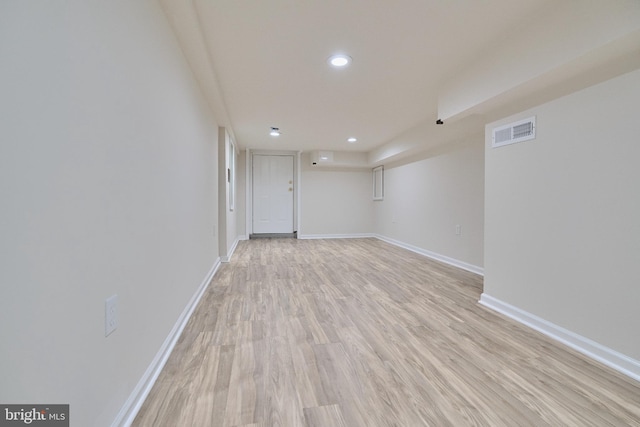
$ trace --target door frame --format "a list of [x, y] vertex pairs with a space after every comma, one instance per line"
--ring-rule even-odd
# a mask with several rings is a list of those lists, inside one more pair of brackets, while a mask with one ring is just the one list
[[294, 164], [293, 183], [294, 188], [293, 215], [293, 223], [294, 233], [298, 232], [300, 228], [300, 192], [301, 188], [300, 169], [300, 163], [301, 151], [269, 150], [260, 150], [247, 148], [246, 153], [246, 208], [245, 227], [248, 238], [253, 232], [253, 155], [283, 155], [292, 156]]

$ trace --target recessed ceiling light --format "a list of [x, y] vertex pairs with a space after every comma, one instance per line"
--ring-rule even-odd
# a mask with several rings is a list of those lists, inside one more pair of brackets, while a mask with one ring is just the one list
[[270, 134], [272, 136], [279, 136], [281, 134], [279, 130], [279, 128], [275, 127], [271, 127]]
[[326, 156], [322, 156], [321, 155], [320, 160], [328, 160], [328, 157]]
[[350, 143], [354, 143], [357, 142], [357, 138], [353, 137], [351, 137], [346, 140]]
[[342, 54], [336, 54], [328, 58], [328, 60], [329, 64], [333, 66], [338, 68], [342, 68], [350, 64], [352, 60], [350, 56]]

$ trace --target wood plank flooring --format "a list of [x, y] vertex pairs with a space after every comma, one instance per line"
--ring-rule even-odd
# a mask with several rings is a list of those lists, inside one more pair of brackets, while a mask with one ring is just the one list
[[482, 277], [439, 263], [375, 239], [312, 240], [260, 239], [240, 242], [231, 263], [222, 266], [201, 301], [137, 417], [133, 426], [305, 426], [314, 427], [403, 426], [640, 426], [640, 384], [478, 304], [482, 286]]

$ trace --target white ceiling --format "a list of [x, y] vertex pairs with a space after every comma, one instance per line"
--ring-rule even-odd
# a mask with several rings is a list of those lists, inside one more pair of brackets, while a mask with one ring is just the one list
[[[372, 151], [385, 145], [418, 126], [436, 126], [439, 96], [444, 84], [459, 75], [497, 46], [505, 43], [542, 12], [552, 10], [557, 0], [207, 0], [179, 1], [163, 0], [162, 4], [175, 29], [184, 51], [207, 95], [219, 125], [228, 127], [239, 146], [259, 149]], [[348, 69], [332, 69], [325, 60], [334, 53], [346, 53], [354, 59]], [[271, 126], [280, 127], [281, 137], [271, 137], [268, 133]], [[357, 144], [347, 144], [346, 139], [352, 136], [358, 138]]]

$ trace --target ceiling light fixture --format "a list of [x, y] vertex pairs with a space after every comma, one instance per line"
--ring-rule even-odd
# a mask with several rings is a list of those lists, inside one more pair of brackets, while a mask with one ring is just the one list
[[279, 128], [275, 127], [271, 127], [270, 134], [272, 136], [280, 136], [281, 132], [280, 134]]
[[354, 143], [357, 142], [357, 138], [353, 137], [351, 137], [346, 140], [350, 143]]
[[352, 60], [350, 56], [342, 54], [336, 54], [328, 58], [328, 63], [333, 66], [337, 68], [342, 68], [350, 64]]

